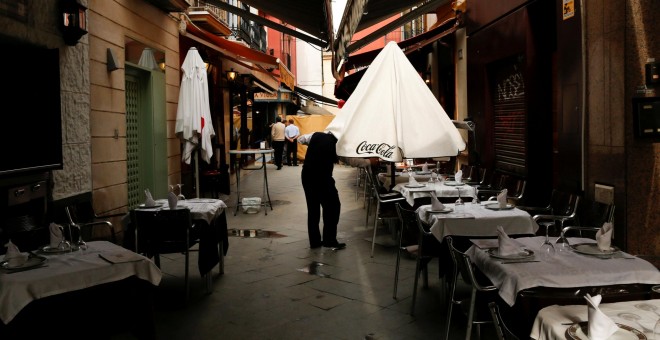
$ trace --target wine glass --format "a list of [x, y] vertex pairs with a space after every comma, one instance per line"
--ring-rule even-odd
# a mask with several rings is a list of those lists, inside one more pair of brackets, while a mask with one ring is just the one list
[[555, 249], [551, 242], [549, 240], [549, 227], [555, 224], [553, 223], [555, 222], [542, 222], [538, 224], [545, 226], [545, 239], [540, 248], [540, 256], [542, 260], [546, 261], [553, 257], [555, 254]]
[[474, 205], [478, 205], [482, 202], [480, 202], [478, 194], [479, 194], [478, 187], [476, 184], [475, 186], [473, 186], [474, 193], [474, 197], [472, 201], [472, 202]]
[[62, 238], [58, 245], [58, 250], [64, 251], [71, 250], [71, 246], [70, 242], [66, 240], [66, 237], [64, 237], [64, 228], [61, 226], [59, 226], [60, 231], [61, 229]]
[[461, 197], [460, 193], [460, 189], [458, 189], [458, 198], [455, 202], [455, 211], [458, 212], [462, 211], [464, 206], [464, 202]]
[[185, 196], [182, 193], [182, 186], [185, 184], [177, 184], [179, 194], [178, 195], [178, 199], [181, 200], [185, 200]]
[[562, 230], [560, 235], [556, 240], [555, 242], [557, 246], [557, 251], [561, 254], [565, 254], [569, 252], [570, 252], [570, 244], [566, 237], [565, 236], [564, 231]]
[[83, 251], [88, 249], [86, 242], [83, 240], [82, 235], [82, 229], [80, 225], [78, 224], [74, 224], [74, 228], [75, 226], [78, 230], [78, 240], [77, 240], [75, 245], [79, 248], [78, 249]]

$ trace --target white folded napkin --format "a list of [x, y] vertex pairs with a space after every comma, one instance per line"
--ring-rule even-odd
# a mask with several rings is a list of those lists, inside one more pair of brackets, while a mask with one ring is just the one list
[[7, 251], [4, 257], [5, 260], [8, 261], [9, 267], [18, 267], [23, 265], [27, 261], [28, 257], [27, 255], [21, 253], [17, 246], [10, 241], [5, 245], [7, 247]]
[[507, 195], [508, 191], [507, 189], [503, 189], [497, 196], [497, 200], [500, 208], [506, 208], [507, 206]]
[[177, 195], [172, 192], [169, 192], [168, 195], [168, 204], [170, 209], [172, 210], [176, 209], [178, 201], [178, 199]]
[[602, 299], [601, 295], [597, 295], [593, 297], [586, 293], [585, 298], [587, 302], [588, 312], [588, 336], [590, 340], [602, 340], [607, 339], [619, 329], [615, 322], [601, 311], [598, 307]]
[[435, 194], [432, 194], [431, 197], [431, 210], [436, 211], [441, 211], [445, 209], [445, 207], [437, 198]]
[[59, 225], [54, 223], [50, 223], [49, 227], [50, 235], [50, 247], [53, 248], [58, 248], [60, 244], [63, 240], [63, 235], [62, 230], [63, 230], [62, 226]]
[[601, 228], [597, 232], [595, 237], [596, 239], [598, 248], [602, 251], [607, 251], [611, 249], [611, 241], [613, 230], [613, 224], [610, 222], [605, 222]]
[[454, 178], [456, 183], [461, 183], [462, 181], [462, 170], [458, 170], [455, 174]]
[[419, 184], [412, 174], [413, 173], [409, 173], [409, 180], [408, 184], [412, 186], [416, 186], [419, 185]]
[[146, 198], [145, 203], [144, 202], [145, 207], [152, 207], [156, 205], [156, 204], [149, 189], [148, 188], [144, 190]]
[[428, 166], [429, 165], [425, 162], [422, 166], [422, 172], [427, 172], [429, 171]]
[[502, 226], [497, 226], [498, 242], [498, 254], [501, 256], [522, 255], [526, 254], [524, 247], [519, 243], [513, 239], [512, 239], [507, 235]]

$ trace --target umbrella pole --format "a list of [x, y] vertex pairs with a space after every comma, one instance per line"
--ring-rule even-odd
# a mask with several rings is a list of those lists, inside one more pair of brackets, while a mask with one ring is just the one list
[[196, 149], [194, 153], [193, 154], [194, 160], [195, 174], [194, 172], [195, 178], [196, 198], [200, 198], [199, 179], [199, 165], [198, 160], [199, 156], [198, 153], [199, 149]]
[[390, 187], [390, 191], [392, 190], [395, 185], [396, 167], [395, 162], [390, 162], [390, 170], [391, 174]]

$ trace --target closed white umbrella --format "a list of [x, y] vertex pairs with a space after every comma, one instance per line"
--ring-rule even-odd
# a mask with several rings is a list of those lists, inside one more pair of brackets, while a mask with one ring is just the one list
[[[205, 64], [199, 53], [195, 47], [191, 47], [188, 52], [181, 67], [182, 75], [177, 112], [175, 128], [175, 134], [185, 142], [182, 159], [186, 164], [190, 164], [191, 158], [194, 150], [201, 147], [201, 155], [203, 160], [209, 163], [213, 154], [212, 139], [215, 135], [211, 120], [208, 89], [208, 82]], [[197, 196], [199, 196], [199, 184], [197, 164], [195, 165], [195, 173], [197, 192]]]
[[404, 54], [395, 42], [389, 42], [378, 55], [369, 67], [342, 109], [326, 129], [338, 138], [336, 149], [339, 156], [348, 157], [379, 157], [385, 161], [400, 162], [404, 158], [423, 158], [455, 156], [466, 147], [464, 140], [440, 104]]

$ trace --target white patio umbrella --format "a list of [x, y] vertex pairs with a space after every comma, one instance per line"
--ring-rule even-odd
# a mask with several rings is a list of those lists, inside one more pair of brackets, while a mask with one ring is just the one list
[[[201, 155], [203, 160], [209, 163], [213, 153], [212, 143], [211, 139], [215, 136], [210, 113], [207, 73], [204, 61], [195, 47], [191, 47], [188, 52], [181, 67], [182, 74], [175, 128], [175, 132], [185, 143], [181, 160], [189, 165], [194, 151], [201, 147]], [[195, 176], [197, 197], [199, 197], [198, 161], [195, 157]]]
[[404, 158], [422, 158], [455, 156], [466, 147], [465, 142], [457, 129], [440, 104], [399, 47], [395, 42], [389, 42], [374, 60], [339, 113], [326, 129], [337, 137], [336, 154], [345, 157], [379, 157], [385, 161], [400, 162]]

